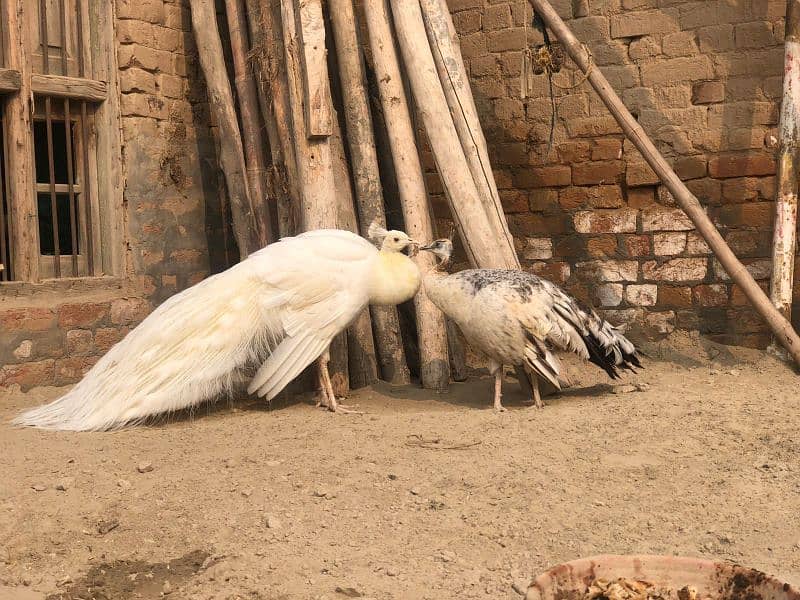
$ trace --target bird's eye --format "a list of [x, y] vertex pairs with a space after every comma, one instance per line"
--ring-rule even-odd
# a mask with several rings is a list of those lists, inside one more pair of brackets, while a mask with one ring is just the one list
[[399, 238], [398, 237], [394, 237], [393, 240], [395, 242], [399, 242]]

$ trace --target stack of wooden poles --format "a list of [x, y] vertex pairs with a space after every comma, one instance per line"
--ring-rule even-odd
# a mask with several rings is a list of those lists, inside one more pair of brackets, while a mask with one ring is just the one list
[[[400, 203], [404, 230], [417, 240], [430, 241], [434, 234], [417, 141], [416, 115], [429, 141], [466, 254], [473, 266], [515, 269], [519, 264], [501, 205], [457, 37], [445, 0], [370, 0], [355, 7], [352, 0], [224, 0], [227, 28], [219, 21], [214, 0], [191, 0], [192, 23], [216, 129], [220, 164], [226, 186], [234, 235], [242, 258], [279, 237], [317, 228], [347, 229], [365, 235], [370, 223], [386, 224], [384, 185], [389, 182]], [[410, 376], [396, 307], [370, 307], [332, 344], [330, 365], [337, 395], [382, 379], [395, 384], [409, 383]], [[461, 372], [463, 358], [454, 329], [447, 327], [443, 316], [421, 292], [414, 303], [420, 381], [425, 388], [447, 389], [451, 363]], [[416, 259], [424, 271], [431, 267], [433, 258], [423, 252]], [[376, 151], [376, 139], [386, 141], [391, 161]], [[223, 44], [229, 44], [233, 70], [227, 68]], [[371, 102], [368, 70], [378, 91]]]

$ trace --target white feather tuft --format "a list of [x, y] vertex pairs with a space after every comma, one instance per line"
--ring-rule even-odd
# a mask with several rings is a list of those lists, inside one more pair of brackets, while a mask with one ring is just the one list
[[385, 228], [379, 225], [377, 221], [373, 221], [370, 225], [368, 229], [368, 237], [378, 242], [381, 242], [388, 232]]

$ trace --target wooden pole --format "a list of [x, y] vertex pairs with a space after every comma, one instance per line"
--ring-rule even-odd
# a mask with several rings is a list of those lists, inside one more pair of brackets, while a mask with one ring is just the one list
[[[417, 240], [428, 240], [433, 238], [433, 229], [429, 213], [425, 186], [398, 58], [393, 39], [386, 0], [370, 0], [364, 7], [375, 73], [392, 153], [407, 233]], [[447, 388], [449, 381], [449, 366], [444, 316], [421, 290], [414, 298], [420, 351], [420, 376], [423, 387], [442, 390]], [[417, 255], [416, 261], [423, 273], [433, 268], [434, 260], [426, 251]]]
[[791, 325], [778, 309], [773, 306], [769, 299], [740, 261], [736, 257], [708, 217], [697, 199], [674, 172], [655, 147], [642, 128], [628, 110], [598, 68], [591, 63], [588, 54], [547, 0], [530, 0], [533, 6], [562, 44], [572, 59], [584, 73], [588, 73], [587, 77], [625, 133], [639, 150], [695, 226], [734, 282], [739, 285], [754, 307], [767, 322], [779, 342], [785, 347], [796, 363], [800, 366], [800, 340]]
[[258, 65], [259, 85], [259, 100], [269, 143], [271, 161], [267, 188], [276, 200], [278, 235], [283, 238], [298, 232], [300, 200], [299, 183], [292, 136], [285, 52], [284, 47], [280, 4], [272, 0], [247, 0], [248, 19], [253, 61]]
[[503, 255], [505, 264], [521, 268], [514, 246], [513, 237], [509, 230], [489, 159], [488, 148], [481, 126], [453, 21], [445, 0], [419, 0], [430, 47], [448, 106], [471, 173], [478, 190], [488, 223], [495, 229], [495, 242]]
[[[345, 120], [353, 174], [361, 234], [366, 236], [369, 225], [374, 222], [386, 227], [386, 217], [371, 115], [357, 31], [357, 24], [352, 0], [329, 0], [329, 11], [336, 49]], [[382, 377], [393, 384], [402, 385], [411, 382], [400, 332], [399, 317], [395, 306], [371, 306], [370, 310], [376, 341], [376, 348]]]
[[518, 264], [514, 255], [504, 244], [498, 244], [497, 228], [491, 226], [480, 194], [474, 181], [441, 85], [427, 37], [419, 3], [402, 0], [391, 0], [392, 12], [398, 40], [416, 105], [420, 113], [458, 230], [470, 261], [479, 268], [516, 268]]
[[219, 32], [214, 0], [190, 0], [191, 16], [200, 64], [205, 78], [211, 112], [218, 126], [220, 153], [219, 160], [226, 182], [233, 220], [233, 228], [241, 258], [245, 258], [259, 245], [255, 235], [256, 229], [245, 169], [245, 163], [241, 137], [234, 108], [233, 96], [227, 74]]
[[[378, 377], [378, 371], [375, 346], [369, 308], [365, 308], [347, 330], [348, 366], [350, 388], [355, 389], [376, 383]], [[337, 220], [339, 228], [358, 233], [358, 225], [354, 205], [353, 192], [348, 164], [337, 116], [333, 110], [331, 145], [335, 178], [337, 185], [337, 205], [338, 213]]]
[[798, 196], [798, 170], [800, 131], [800, 0], [789, 0], [787, 4], [785, 36], [783, 94], [779, 124], [779, 145], [775, 219], [773, 249], [773, 265], [770, 295], [774, 306], [788, 319], [791, 315], [795, 252]]
[[247, 179], [257, 230], [259, 247], [264, 247], [273, 240], [272, 232], [271, 199], [267, 194], [266, 144], [261, 131], [258, 96], [252, 69], [248, 61], [249, 47], [244, 0], [225, 0], [228, 28], [234, 69], [234, 73], [241, 123]]
[[[324, 56], [325, 43], [324, 28], [315, 27], [308, 30], [302, 41], [297, 31], [307, 23], [299, 12], [310, 9], [312, 4], [320, 0], [308, 0], [301, 3], [297, 0], [280, 0], [287, 71], [290, 113], [301, 197], [300, 227], [303, 231], [337, 227], [337, 195], [330, 141], [330, 136], [311, 135], [306, 128], [306, 118], [318, 119], [320, 115], [314, 112], [322, 106], [315, 102], [315, 111], [307, 112], [304, 107], [308, 104], [306, 93], [310, 84], [318, 90], [319, 80], [304, 82], [308, 78], [303, 69], [303, 64], [313, 64], [317, 77], [327, 80], [328, 76], [326, 63], [302, 60], [301, 54], [313, 49], [318, 56]], [[334, 389], [337, 396], [347, 395], [349, 388], [346, 335], [343, 331], [331, 344], [329, 368]], [[326, 101], [330, 103], [329, 89]]]

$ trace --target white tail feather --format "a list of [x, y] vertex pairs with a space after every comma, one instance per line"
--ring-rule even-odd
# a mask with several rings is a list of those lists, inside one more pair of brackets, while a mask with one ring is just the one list
[[153, 415], [181, 410], [230, 391], [239, 369], [252, 362], [262, 360], [284, 335], [279, 308], [263, 309], [258, 301], [264, 289], [252, 289], [256, 284], [239, 266], [207, 279], [166, 301], [96, 363], [81, 381], [68, 393], [49, 404], [27, 411], [13, 421], [17, 425], [62, 430], [110, 430], [140, 422]]

